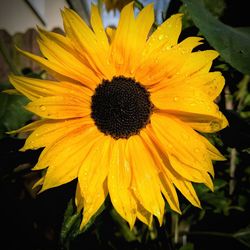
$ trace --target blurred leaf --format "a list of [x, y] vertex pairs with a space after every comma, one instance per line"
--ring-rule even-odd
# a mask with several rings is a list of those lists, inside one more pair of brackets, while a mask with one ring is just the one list
[[246, 246], [250, 248], [250, 225], [246, 227], [247, 228], [242, 229], [233, 235], [236, 239]]
[[250, 96], [248, 89], [250, 85], [250, 77], [247, 75], [245, 75], [242, 80], [238, 83], [237, 88], [238, 86], [238, 91], [235, 92], [236, 99], [238, 102], [237, 110], [240, 111], [242, 110], [250, 104], [249, 102]]
[[182, 246], [179, 250], [194, 250], [194, 244], [190, 243], [185, 244], [187, 245]]
[[182, 0], [186, 5], [189, 12], [195, 24], [200, 30], [201, 32], [213, 47], [218, 51], [219, 51], [224, 60], [241, 72], [246, 74], [250, 74], [250, 37], [249, 32], [244, 31], [241, 29], [236, 29], [222, 23], [215, 17], [206, 9], [203, 1], [197, 0]]
[[70, 242], [74, 239], [80, 234], [86, 231], [94, 222], [97, 216], [104, 210], [105, 206], [104, 204], [102, 205], [96, 213], [82, 230], [80, 230], [80, 226], [82, 219], [82, 213], [76, 211], [76, 207], [74, 201], [73, 197], [69, 202], [66, 210], [65, 213], [60, 235], [61, 244], [67, 248], [68, 250]]
[[130, 230], [130, 229], [127, 223], [115, 210], [116, 209], [112, 209], [111, 212], [112, 219], [119, 225], [121, 235], [126, 239], [126, 241], [130, 242], [136, 240], [137, 238], [135, 234], [134, 230]]
[[204, 3], [206, 7], [214, 16], [219, 17], [222, 15], [226, 7], [226, 1], [224, 0], [204, 0]]
[[4, 137], [5, 133], [5, 132], [17, 129], [25, 125], [25, 123], [31, 119], [32, 115], [33, 114], [23, 108], [23, 106], [27, 104], [28, 100], [27, 98], [23, 96], [13, 95], [9, 95], [4, 93], [0, 93], [0, 138]]
[[65, 245], [67, 249], [68, 248], [71, 241], [73, 239], [79, 234], [80, 234], [80, 229], [79, 231], [81, 220], [81, 213], [76, 213], [76, 207], [75, 209], [74, 199], [71, 199], [69, 202], [64, 215], [64, 218], [61, 230], [60, 237], [61, 242], [64, 247]]

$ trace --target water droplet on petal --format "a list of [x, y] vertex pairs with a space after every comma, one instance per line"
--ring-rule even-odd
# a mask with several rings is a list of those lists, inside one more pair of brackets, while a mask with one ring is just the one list
[[196, 153], [200, 152], [199, 151], [198, 147], [197, 149], [196, 147], [194, 151], [196, 152], [194, 153]]
[[40, 105], [40, 109], [43, 111], [47, 110], [45, 109], [47, 108], [43, 105]]
[[178, 101], [180, 99], [178, 97], [174, 97], [174, 101]]
[[161, 35], [159, 35], [158, 39], [161, 40], [163, 40], [164, 36], [162, 33]]
[[211, 121], [210, 124], [209, 124], [212, 130], [220, 130], [221, 126], [219, 122], [215, 121]]

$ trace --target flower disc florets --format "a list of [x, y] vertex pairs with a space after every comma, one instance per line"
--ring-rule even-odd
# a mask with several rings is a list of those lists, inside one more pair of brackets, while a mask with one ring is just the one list
[[116, 139], [123, 138], [127, 138], [137, 133], [149, 123], [153, 106], [150, 100], [150, 94], [142, 85], [131, 78], [127, 78], [122, 76], [114, 77], [111, 81], [105, 80], [102, 83], [98, 85], [92, 98], [91, 109], [91, 116], [94, 120], [96, 125], [100, 131], [111, 136]]

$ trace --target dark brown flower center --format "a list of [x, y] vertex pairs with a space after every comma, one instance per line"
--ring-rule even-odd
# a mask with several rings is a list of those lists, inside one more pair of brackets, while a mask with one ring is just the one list
[[132, 135], [138, 134], [142, 128], [144, 128], [150, 121], [150, 116], [153, 109], [153, 105], [150, 100], [150, 93], [142, 85], [131, 78], [127, 78], [122, 76], [114, 77], [111, 81], [105, 80], [97, 86], [92, 97], [91, 110], [91, 116], [99, 130], [105, 134], [111, 136], [116, 139], [123, 138], [128, 138]]

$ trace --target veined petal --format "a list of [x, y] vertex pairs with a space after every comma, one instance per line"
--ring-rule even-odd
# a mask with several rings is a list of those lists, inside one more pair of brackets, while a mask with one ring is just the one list
[[116, 29], [115, 28], [107, 27], [106, 30], [107, 35], [110, 43], [112, 43], [114, 39], [116, 31]]
[[91, 94], [92, 94], [90, 90], [82, 86], [79, 86], [75, 84], [66, 82], [60, 82], [45, 80], [26, 77], [10, 75], [9, 79], [13, 86], [20, 92], [31, 100], [33, 101], [42, 97], [53, 96], [57, 93], [57, 95], [67, 96], [71, 96], [72, 98], [76, 98], [80, 100], [87, 102], [85, 103], [90, 103], [90, 98]]
[[189, 37], [184, 40], [180, 43], [174, 46], [164, 46], [163, 48], [156, 50], [153, 54], [149, 55], [145, 54], [144, 50], [142, 57], [141, 64], [137, 63], [139, 65], [135, 72], [135, 77], [137, 80], [145, 85], [149, 86], [150, 91], [154, 91], [163, 87], [169, 84], [170, 79], [175, 78], [177, 73], [185, 63], [191, 52], [194, 48], [200, 44], [201, 38], [197, 37]]
[[148, 211], [142, 206], [138, 200], [136, 200], [137, 202], [137, 213], [136, 215], [138, 219], [144, 223], [149, 226], [150, 229], [152, 227], [153, 215], [153, 214]]
[[198, 72], [202, 73], [200, 72], [206, 73], [209, 71], [212, 64], [212, 61], [219, 55], [218, 52], [217, 52], [213, 50], [208, 50], [204, 51], [200, 51], [191, 53], [187, 60], [183, 66], [178, 73], [178, 74], [188, 76], [192, 75]]
[[161, 191], [163, 194], [168, 203], [172, 210], [176, 211], [176, 212], [180, 213], [180, 209], [179, 204], [178, 197], [174, 186], [166, 172], [162, 170], [162, 167], [165, 168], [164, 164], [162, 163], [162, 159], [159, 159], [159, 154], [156, 149], [154, 143], [150, 138], [147, 132], [148, 131], [142, 131], [141, 134], [142, 137], [148, 147], [150, 151], [153, 156], [156, 166], [158, 166], [159, 172], [159, 176], [161, 187]]
[[83, 101], [78, 100], [70, 97], [62, 96], [50, 96], [48, 97], [43, 97], [27, 104], [25, 107], [28, 110], [44, 118], [56, 119], [60, 119], [77, 118], [86, 116], [90, 114], [90, 104], [87, 104]]
[[169, 86], [164, 90], [160, 90], [151, 93], [151, 99], [154, 104], [158, 109], [162, 110], [167, 113], [171, 114], [178, 117], [183, 118], [182, 114], [187, 116], [185, 117], [190, 117], [190, 122], [197, 120], [209, 117], [213, 118], [209, 121], [216, 120], [221, 125], [219, 129], [222, 129], [222, 126], [226, 126], [223, 116], [219, 110], [217, 105], [210, 99], [210, 97], [199, 89], [192, 86], [184, 85], [180, 87], [176, 86]]
[[158, 50], [163, 47], [170, 47], [177, 44], [178, 39], [181, 31], [181, 27], [182, 25], [181, 20], [182, 14], [175, 14], [177, 15], [173, 15], [158, 27], [150, 37], [147, 42], [147, 45], [144, 51], [145, 55], [153, 53], [153, 52]]
[[[53, 76], [58, 80], [67, 81], [69, 80], [74, 82], [83, 83], [86, 87], [91, 88], [95, 88], [96, 84], [91, 81], [89, 77], [84, 76], [84, 74], [80, 74], [75, 72], [69, 68], [64, 67], [62, 64], [58, 63], [52, 62], [42, 57], [38, 56], [26, 51], [25, 51], [18, 48], [16, 49], [25, 56], [37, 62]], [[95, 78], [98, 79], [94, 82], [98, 82], [99, 78]]]
[[97, 6], [92, 4], [91, 9], [91, 25], [98, 41], [103, 48], [104, 50], [108, 51], [109, 49], [109, 44], [107, 36], [103, 26], [101, 18]]
[[10, 134], [23, 133], [32, 131], [36, 129], [42, 125], [47, 123], [47, 119], [40, 119], [42, 120], [38, 120], [31, 123], [19, 129], [8, 132], [8, 134]]
[[83, 214], [83, 219], [80, 227], [83, 228], [97, 211], [103, 203], [106, 197], [108, 192], [106, 180], [108, 175], [109, 165], [111, 154], [111, 146], [113, 143], [113, 139], [110, 137], [104, 136], [96, 142], [91, 149], [87, 155], [82, 163], [78, 174], [78, 178], [82, 196], [83, 196], [83, 205], [84, 209]]
[[145, 146], [140, 136], [133, 136], [128, 139], [128, 143], [127, 154], [129, 155], [131, 164], [133, 168], [132, 188], [136, 197], [143, 207], [158, 218], [160, 225], [162, 222], [164, 211], [164, 202], [163, 198], [161, 194], [160, 186], [160, 182], [157, 173], [157, 169], [153, 160], [151, 157], [149, 152]]
[[[84, 60], [80, 59], [77, 55], [77, 51], [71, 52], [73, 51], [68, 51], [67, 48], [61, 47], [54, 39], [50, 39], [46, 34], [46, 33], [40, 31], [40, 39], [38, 41], [39, 46], [42, 53], [49, 61], [58, 65], [60, 65], [65, 68], [72, 72], [81, 78], [79, 80], [84, 77], [84, 78], [89, 80], [86, 82], [93, 85], [91, 86], [95, 86], [100, 82], [100, 78], [97, 78], [95, 73], [90, 69], [88, 64], [84, 63]], [[82, 82], [82, 84], [87, 84], [84, 82]]]
[[66, 36], [70, 38], [73, 43], [75, 47], [83, 57], [85, 57], [91, 67], [96, 73], [100, 77], [106, 79], [111, 79], [114, 74], [113, 68], [108, 62], [108, 51], [98, 44], [96, 35], [80, 17], [73, 11], [69, 9], [65, 8], [62, 12], [63, 19], [64, 23], [64, 27], [66, 32]]
[[222, 72], [211, 72], [207, 73], [201, 74], [196, 74], [191, 77], [186, 79], [185, 84], [190, 86], [190, 85], [200, 89], [205, 93], [212, 99], [210, 100], [215, 100], [216, 97], [218, 97], [222, 90], [225, 84], [225, 80], [221, 73]]
[[164, 116], [156, 114], [151, 115], [151, 122], [153, 134], [151, 132], [151, 136], [155, 140], [169, 160], [174, 170], [188, 180], [199, 182], [207, 182], [201, 175], [204, 173], [208, 172], [213, 175], [213, 167], [205, 146], [203, 142], [197, 137], [196, 132], [186, 125], [182, 123], [173, 117]]
[[137, 50], [136, 41], [137, 39], [135, 18], [134, 15], [133, 2], [125, 6], [122, 10], [120, 15], [120, 19], [118, 25], [114, 38], [111, 45], [111, 61], [116, 69], [116, 75], [130, 76], [131, 72], [130, 71], [134, 69], [130, 66], [134, 64], [133, 57], [134, 53], [137, 53], [136, 48]]
[[228, 122], [225, 116], [220, 112], [218, 112], [217, 116], [200, 114], [195, 113], [191, 112], [180, 111], [172, 110], [168, 110], [167, 113], [175, 116], [182, 121], [194, 129], [201, 132], [210, 133], [216, 132], [228, 126]]
[[21, 151], [25, 151], [29, 149], [37, 149], [39, 148], [48, 146], [54, 143], [60, 138], [65, 136], [72, 131], [78, 128], [82, 128], [87, 125], [93, 125], [93, 122], [91, 118], [82, 118], [78, 119], [75, 119], [59, 121], [57, 119], [56, 121], [52, 120], [47, 121], [39, 122], [39, 126], [34, 128], [34, 132], [30, 134], [28, 138], [26, 140], [25, 145], [19, 150]]
[[[85, 159], [88, 155], [91, 148], [95, 141], [99, 140], [104, 136], [97, 132], [95, 128], [90, 128], [86, 129], [79, 128], [66, 135], [67, 136], [53, 144], [50, 149], [39, 161], [37, 165], [48, 166], [43, 185], [41, 191], [64, 184], [74, 179], [78, 176], [78, 172], [81, 165]], [[88, 139], [92, 138], [92, 140]]]
[[141, 10], [136, 18], [136, 25], [138, 29], [137, 33], [138, 39], [137, 44], [138, 42], [138, 46], [142, 46], [142, 48], [148, 37], [149, 33], [150, 30], [154, 22], [154, 10], [152, 2], [151, 4], [149, 4], [144, 8]]
[[221, 161], [223, 161], [227, 159], [211, 144], [208, 139], [205, 138], [205, 137], [198, 134], [196, 135], [198, 135], [200, 140], [202, 140], [206, 147], [209, 155], [212, 160]]
[[135, 200], [132, 195], [130, 187], [132, 171], [132, 167], [128, 159], [126, 159], [125, 150], [126, 144], [126, 140], [122, 139], [115, 141], [113, 145], [109, 171], [108, 178], [108, 187], [111, 200], [112, 203], [117, 212], [129, 223], [131, 230], [133, 227], [135, 222], [137, 206]]
[[186, 198], [191, 204], [197, 207], [201, 208], [201, 205], [198, 197], [197, 196], [196, 191], [195, 191], [191, 182], [186, 180], [183, 178], [171, 175], [172, 174], [168, 174], [172, 177], [169, 178], [172, 178], [172, 181], [176, 187]]
[[83, 201], [84, 203], [82, 193], [81, 191], [79, 181], [77, 184], [75, 196], [75, 203], [77, 208], [77, 212], [80, 212], [83, 208]]

